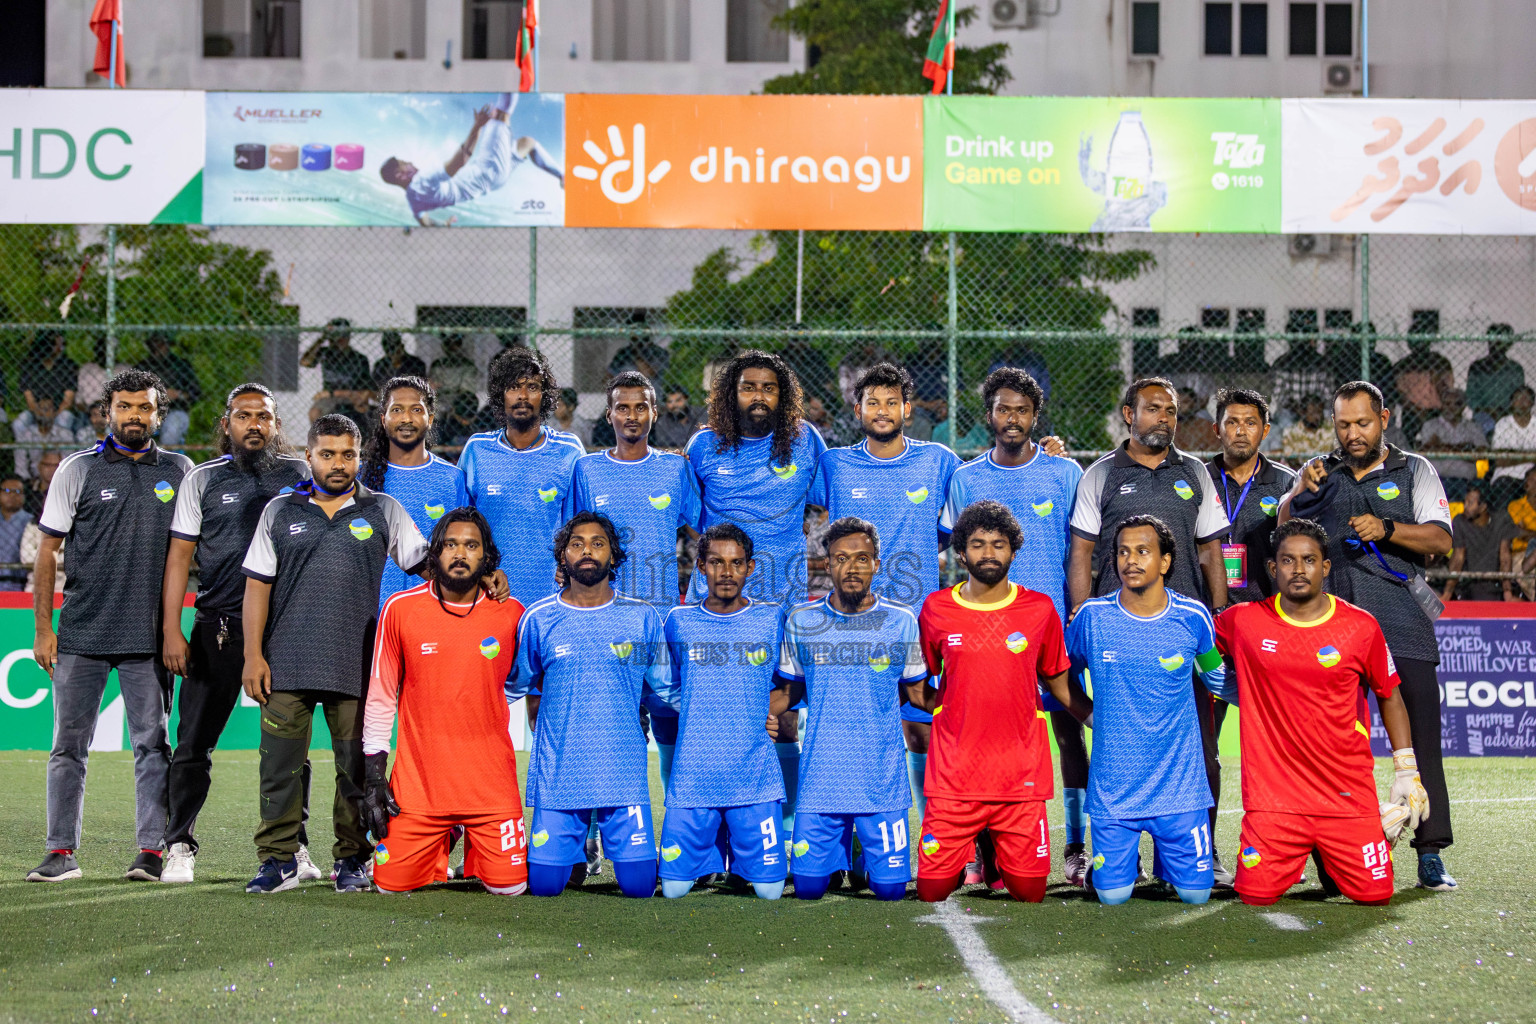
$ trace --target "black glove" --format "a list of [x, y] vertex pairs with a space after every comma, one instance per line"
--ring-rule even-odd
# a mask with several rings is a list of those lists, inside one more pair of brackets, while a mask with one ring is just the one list
[[375, 845], [387, 836], [390, 818], [401, 812], [390, 790], [387, 774], [388, 753], [380, 753], [365, 755], [365, 789], [362, 810], [363, 822]]

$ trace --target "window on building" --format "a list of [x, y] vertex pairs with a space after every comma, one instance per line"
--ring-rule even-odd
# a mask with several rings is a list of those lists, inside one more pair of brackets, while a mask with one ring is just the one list
[[297, 58], [301, 56], [301, 0], [203, 0], [204, 57], [265, 58]]
[[365, 59], [423, 59], [425, 55], [426, 0], [359, 0], [359, 28], [360, 56]]
[[1324, 3], [1323, 8], [1323, 25], [1324, 55], [1329, 56], [1352, 56], [1354, 52], [1354, 5], [1350, 3]]
[[1231, 323], [1231, 310], [1227, 308], [1220, 308], [1206, 307], [1201, 310], [1200, 324], [1201, 328], [1209, 330], [1224, 331], [1229, 330]]
[[1348, 308], [1333, 308], [1324, 310], [1324, 331], [1331, 333], [1349, 332], [1353, 326], [1354, 318], [1353, 310]]
[[1440, 309], [1417, 309], [1411, 311], [1410, 323], [1408, 329], [1409, 334], [1421, 335], [1425, 334], [1436, 335], [1440, 333]]
[[1288, 53], [1292, 56], [1315, 56], [1318, 52], [1318, 4], [1294, 2], [1289, 4], [1289, 38]]
[[1267, 56], [1268, 3], [1244, 3], [1240, 5], [1239, 50], [1240, 54], [1246, 56]]
[[727, 0], [727, 62], [786, 62], [789, 58], [789, 38], [787, 32], [775, 25], [775, 20], [787, 10], [788, 0]]
[[1236, 333], [1260, 333], [1264, 331], [1266, 326], [1266, 310], [1262, 308], [1239, 308], [1237, 312], [1236, 324], [1235, 329]]
[[636, 61], [685, 62], [690, 60], [691, 0], [593, 0], [593, 57], [599, 61]]
[[1160, 327], [1160, 309], [1156, 307], [1137, 307], [1132, 309], [1131, 328], [1136, 329], [1155, 329]]
[[1132, 2], [1131, 6], [1131, 51], [1132, 55], [1145, 55], [1154, 56], [1160, 54], [1160, 4], [1156, 2]]
[[1204, 54], [1214, 56], [1228, 56], [1232, 55], [1233, 23], [1233, 4], [1228, 2], [1221, 3], [1209, 2], [1204, 5]]
[[523, 12], [521, 0], [465, 0], [463, 9], [464, 17], [462, 50], [465, 59], [486, 60], [515, 60], [517, 39], [520, 31]]
[[1301, 309], [1293, 308], [1288, 310], [1286, 332], [1290, 334], [1314, 334], [1318, 332], [1318, 311], [1314, 309]]

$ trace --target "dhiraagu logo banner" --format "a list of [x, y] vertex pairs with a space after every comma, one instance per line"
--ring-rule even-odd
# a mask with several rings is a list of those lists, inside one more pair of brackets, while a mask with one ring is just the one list
[[991, 231], [1127, 231], [1276, 233], [1280, 228], [1280, 104], [1273, 99], [1233, 99], [930, 97], [924, 107], [924, 230]]

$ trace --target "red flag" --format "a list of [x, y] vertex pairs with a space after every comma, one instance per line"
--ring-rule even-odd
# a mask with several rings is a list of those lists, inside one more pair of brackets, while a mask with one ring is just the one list
[[93, 69], [95, 73], [105, 78], [112, 74], [112, 46], [114, 32], [117, 38], [115, 79], [116, 87], [126, 87], [125, 56], [123, 46], [121, 0], [97, 0], [89, 22], [91, 30], [99, 39]]
[[922, 75], [933, 80], [932, 94], [944, 93], [948, 78], [954, 69], [956, 24], [955, 11], [950, 0], [942, 0], [927, 50]]
[[535, 72], [534, 59], [536, 32], [538, 23], [537, 0], [525, 0], [523, 8], [523, 18], [515, 49], [514, 56], [520, 71], [519, 92], [532, 92], [535, 85]]

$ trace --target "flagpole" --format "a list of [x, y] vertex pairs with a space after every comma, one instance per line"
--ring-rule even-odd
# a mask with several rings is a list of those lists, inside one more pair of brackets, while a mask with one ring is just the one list
[[[947, 293], [947, 398], [951, 448], [958, 448], [960, 444], [958, 432], [958, 344], [956, 335], [958, 324], [958, 302], [956, 264], [956, 234], [952, 231], [948, 235], [947, 258], [948, 270]], [[952, 65], [947, 71], [945, 92], [946, 96], [952, 96], [954, 69]]]
[[[115, 224], [108, 224], [107, 229], [107, 274], [105, 304], [106, 341], [104, 354], [105, 370], [110, 376], [115, 362], [116, 343], [115, 326], [115, 285], [116, 229]], [[112, 19], [111, 29], [108, 88], [116, 90], [119, 55], [120, 19]]]
[[[529, 226], [529, 259], [530, 265], [527, 315], [525, 321], [529, 329], [530, 348], [539, 349], [539, 332], [537, 294], [538, 266], [538, 239], [537, 226]], [[533, 78], [531, 92], [538, 92], [540, 84], [539, 77], [539, 37], [543, 34], [536, 26], [533, 32]], [[536, 0], [524, 0], [525, 4], [538, 2]], [[527, 13], [525, 9], [524, 18], [526, 23]]]

